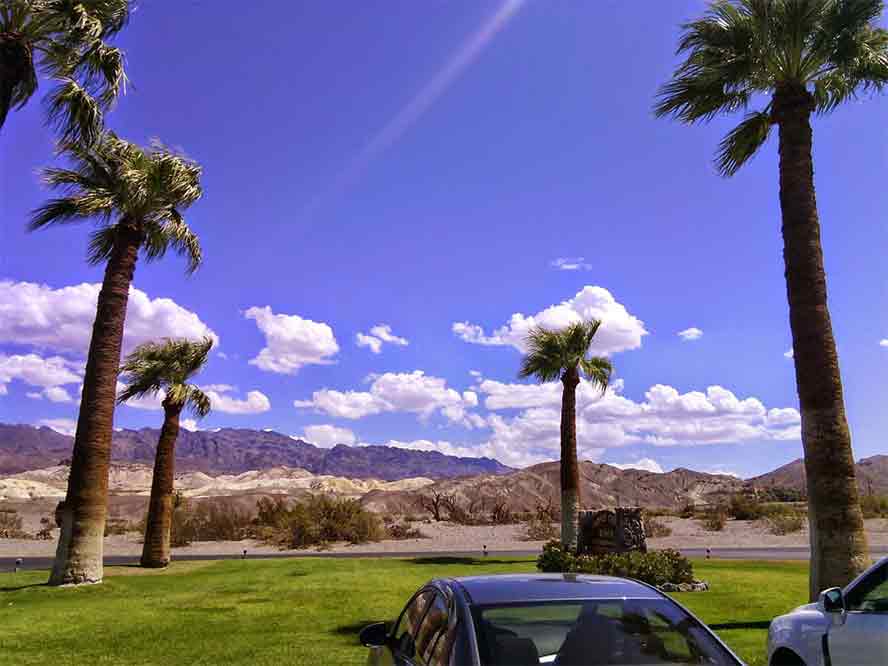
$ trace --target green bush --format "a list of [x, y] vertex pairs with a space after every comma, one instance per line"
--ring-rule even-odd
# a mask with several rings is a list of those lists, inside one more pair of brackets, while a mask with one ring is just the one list
[[693, 582], [693, 568], [691, 562], [677, 551], [671, 549], [645, 552], [635, 551], [624, 553], [576, 556], [561, 547], [559, 541], [551, 541], [545, 545], [537, 561], [537, 568], [544, 572], [558, 572], [606, 575], [635, 579], [656, 586], [660, 586], [669, 583], [677, 584]]
[[315, 495], [302, 502], [288, 503], [284, 500], [260, 500], [253, 535], [257, 538], [282, 548], [297, 549], [320, 546], [339, 541], [345, 541], [354, 544], [380, 540], [386, 536], [386, 531], [379, 517], [363, 508], [358, 500], [338, 498], [325, 495]]
[[240, 509], [229, 503], [181, 501], [174, 509], [171, 530], [171, 544], [175, 547], [186, 546], [195, 541], [237, 541], [250, 536], [254, 517], [248, 512]]
[[763, 514], [763, 510], [762, 503], [755, 498], [744, 494], [736, 494], [731, 496], [728, 505], [728, 514], [736, 520], [754, 521], [760, 519]]

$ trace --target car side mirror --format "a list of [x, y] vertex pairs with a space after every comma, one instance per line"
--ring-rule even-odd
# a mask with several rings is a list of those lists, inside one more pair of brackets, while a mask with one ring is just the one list
[[818, 601], [818, 609], [825, 613], [837, 613], [842, 614], [845, 610], [845, 601], [843, 592], [841, 588], [830, 588], [821, 592]]
[[362, 629], [359, 635], [360, 643], [364, 646], [370, 648], [379, 648], [387, 645], [389, 639], [387, 625], [383, 622], [379, 622], [367, 626]]

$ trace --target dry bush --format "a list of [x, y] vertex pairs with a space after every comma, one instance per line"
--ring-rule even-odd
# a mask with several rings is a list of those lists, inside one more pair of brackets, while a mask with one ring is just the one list
[[0, 538], [13, 539], [19, 539], [30, 538], [28, 534], [22, 530], [22, 519], [18, 516], [16, 511], [11, 509], [0, 509]]
[[888, 496], [876, 495], [869, 494], [861, 496], [860, 501], [862, 511], [865, 519], [881, 518], [888, 517]]
[[699, 522], [705, 531], [718, 532], [724, 530], [727, 522], [728, 515], [726, 509], [719, 507], [714, 509], [710, 509], [702, 518]]
[[499, 498], [494, 501], [493, 507], [490, 513], [490, 522], [494, 525], [509, 525], [514, 524], [518, 521], [516, 515], [510, 507], [506, 498]]
[[420, 530], [416, 528], [406, 519], [397, 520], [387, 515], [383, 520], [387, 538], [393, 540], [405, 540], [410, 539], [429, 538], [424, 534]]
[[799, 532], [804, 528], [805, 520], [805, 515], [798, 511], [792, 511], [773, 514], [764, 518], [764, 522], [767, 529], [771, 534], [778, 535], [785, 535]]
[[195, 541], [236, 541], [246, 538], [250, 535], [253, 524], [253, 517], [249, 512], [239, 509], [234, 504], [210, 502], [193, 503], [186, 501], [182, 501], [174, 508], [171, 533], [171, 542], [174, 547], [186, 546]]
[[672, 536], [672, 529], [667, 526], [664, 522], [657, 517], [652, 515], [645, 515], [644, 522], [645, 538], [660, 538]]
[[548, 541], [556, 539], [560, 536], [557, 525], [551, 520], [547, 516], [543, 518], [536, 516], [532, 516], [524, 522], [524, 528], [522, 538], [528, 541]]

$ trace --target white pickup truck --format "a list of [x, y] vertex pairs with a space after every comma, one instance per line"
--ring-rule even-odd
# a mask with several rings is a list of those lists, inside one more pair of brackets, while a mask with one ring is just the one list
[[884, 558], [844, 588], [832, 588], [821, 593], [817, 603], [805, 605], [773, 620], [770, 626], [768, 638], [768, 657], [770, 666], [888, 666], [888, 558]]

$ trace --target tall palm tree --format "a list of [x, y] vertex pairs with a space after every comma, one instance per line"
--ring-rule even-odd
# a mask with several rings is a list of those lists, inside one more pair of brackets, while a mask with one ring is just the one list
[[170, 539], [174, 500], [175, 446], [180, 426], [179, 421], [181, 412], [187, 407], [199, 418], [206, 416], [211, 410], [210, 399], [199, 387], [188, 382], [206, 363], [214, 341], [207, 337], [201, 341], [179, 340], [166, 340], [162, 342], [149, 342], [139, 346], [127, 356], [120, 371], [126, 375], [128, 384], [118, 397], [119, 404], [131, 399], [166, 392], [163, 400], [164, 418], [156, 451], [151, 491], [141, 563], [142, 567], [161, 568], [169, 564], [171, 555]]
[[4, 124], [10, 108], [22, 108], [38, 90], [38, 68], [57, 83], [47, 97], [48, 119], [60, 132], [62, 143], [77, 141], [91, 143], [99, 137], [103, 124], [102, 113], [110, 107], [123, 89], [126, 81], [123, 52], [107, 44], [127, 23], [131, 4], [125, 0], [5, 0], [0, 7], [0, 130]]
[[146, 150], [106, 132], [93, 146], [68, 145], [67, 152], [73, 164], [70, 169], [46, 169], [43, 174], [48, 185], [63, 190], [65, 196], [51, 200], [33, 212], [30, 229], [93, 219], [98, 225], [91, 238], [88, 257], [90, 264], [106, 263], [87, 360], [67, 493], [60, 512], [63, 522], [50, 584], [94, 582], [102, 579], [103, 534], [107, 510], [107, 492], [116, 390], [128, 296], [140, 251], [148, 261], [161, 258], [170, 247], [188, 259], [188, 272], [196, 270], [202, 260], [199, 240], [187, 225], [180, 211], [197, 201], [202, 193], [200, 183], [201, 169], [198, 164], [171, 152], [157, 142]]
[[655, 113], [692, 123], [758, 105], [721, 142], [715, 163], [722, 174], [730, 177], [763, 146], [775, 124], [778, 128], [780, 197], [785, 269], [807, 479], [811, 541], [811, 598], [822, 588], [844, 585], [865, 567], [868, 556], [836, 348], [830, 320], [813, 175], [811, 115], [824, 115], [863, 93], [881, 90], [888, 81], [888, 32], [874, 25], [883, 10], [882, 0], [725, 0], [713, 3], [703, 18], [686, 24], [677, 51], [687, 57], [660, 91]]
[[519, 376], [523, 378], [533, 377], [543, 382], [560, 380], [563, 386], [560, 434], [561, 438], [560, 478], [561, 486], [562, 544], [568, 549], [576, 549], [578, 534], [578, 514], [581, 503], [577, 451], [576, 408], [576, 391], [582, 374], [603, 393], [607, 389], [613, 369], [611, 362], [603, 357], [587, 357], [591, 344], [602, 322], [594, 320], [572, 324], [561, 330], [551, 330], [541, 327], [534, 327], [525, 338], [527, 353], [522, 360]]

